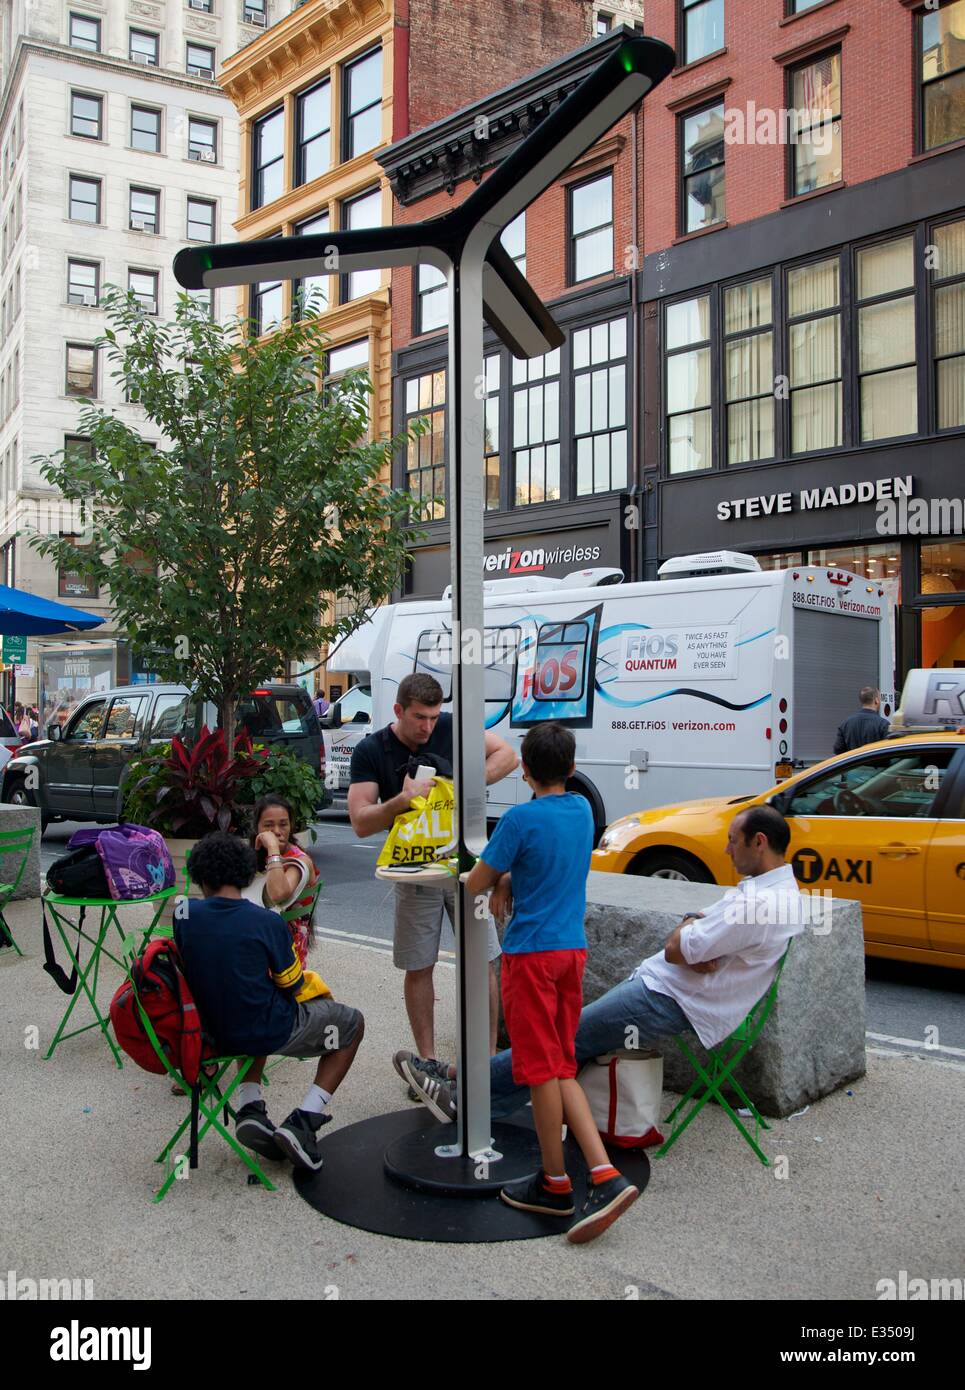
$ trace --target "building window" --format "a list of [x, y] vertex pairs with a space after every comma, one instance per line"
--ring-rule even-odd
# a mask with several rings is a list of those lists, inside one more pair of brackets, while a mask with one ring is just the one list
[[682, 63], [686, 65], [718, 51], [724, 47], [724, 0], [679, 0], [678, 36], [678, 49], [682, 55]]
[[421, 334], [447, 327], [448, 321], [448, 287], [446, 276], [434, 266], [421, 263], [418, 268], [418, 300], [417, 333]]
[[159, 36], [155, 33], [130, 28], [129, 35], [129, 56], [131, 61], [150, 66], [159, 66]]
[[189, 116], [188, 129], [188, 159], [209, 163], [217, 163], [217, 123]]
[[724, 370], [727, 423], [727, 463], [731, 465], [774, 458], [775, 452], [774, 346], [772, 296], [772, 280], [768, 278], [725, 289], [723, 293]]
[[158, 314], [158, 272], [131, 269], [128, 274], [128, 290], [135, 298], [146, 313], [153, 315]]
[[280, 279], [251, 285], [250, 314], [252, 331], [255, 336], [261, 336], [281, 323], [284, 311], [283, 302], [283, 286]]
[[343, 129], [343, 159], [348, 160], [380, 144], [382, 140], [382, 53], [380, 47], [344, 67], [345, 117]]
[[100, 179], [92, 179], [71, 175], [69, 179], [69, 220], [96, 224], [100, 222], [101, 183]]
[[284, 108], [279, 108], [254, 123], [253, 128], [253, 194], [251, 206], [254, 210], [280, 197], [284, 189]]
[[[369, 347], [368, 340], [363, 338], [332, 349], [326, 353], [323, 392], [330, 399], [337, 395], [344, 378], [351, 372], [368, 371], [369, 363]], [[369, 400], [366, 400], [366, 406], [368, 414]]]
[[786, 0], [786, 14], [790, 15], [802, 13], [815, 6], [825, 2], [825, 0]]
[[671, 475], [706, 469], [712, 467], [712, 425], [710, 297], [706, 295], [667, 306], [665, 323], [667, 426], [669, 470]]
[[245, 0], [243, 11], [244, 22], [260, 27], [267, 27], [267, 0]]
[[[58, 597], [95, 598], [99, 597], [99, 589], [92, 577], [81, 567], [82, 563], [79, 559], [76, 568], [70, 568], [63, 565], [58, 565]], [[73, 542], [78, 550], [91, 548], [79, 546], [80, 537], [61, 532], [61, 538]], [[96, 711], [98, 726], [103, 713], [103, 704], [99, 704]]]
[[484, 363], [485, 385], [484, 412], [485, 416], [484, 454], [485, 510], [498, 510], [500, 506], [500, 358], [498, 354], [492, 354], [485, 357]]
[[130, 193], [129, 220], [129, 229], [155, 234], [159, 232], [159, 204], [160, 194], [156, 191], [131, 187]]
[[[342, 204], [343, 227], [347, 230], [355, 230], [381, 227], [382, 205], [381, 189], [376, 188]], [[343, 288], [342, 297], [343, 303], [381, 289], [381, 271], [377, 270], [352, 271], [342, 278]]]
[[917, 375], [915, 347], [914, 238], [909, 236], [857, 251], [858, 358], [861, 441], [867, 441], [901, 436], [917, 432]]
[[[293, 282], [293, 311], [301, 315], [308, 313], [321, 313], [330, 306], [330, 278], [328, 273], [301, 277]], [[330, 231], [330, 213], [326, 211], [317, 216], [295, 226], [293, 230], [295, 235], [324, 235]]]
[[570, 247], [570, 283], [576, 283], [610, 273], [613, 268], [613, 220], [612, 175], [608, 174], [570, 189], [569, 195]]
[[506, 227], [500, 237], [501, 244], [515, 263], [522, 274], [526, 275], [526, 214], [524, 210], [510, 223]]
[[627, 483], [628, 453], [627, 414], [627, 325], [624, 317], [574, 331], [572, 339], [574, 379], [574, 429], [576, 440], [576, 492], [578, 496], [624, 488]]
[[188, 0], [189, 7], [207, 13], [213, 13], [213, 0]]
[[71, 304], [92, 307], [97, 305], [99, 297], [99, 265], [95, 262], [68, 260], [68, 271], [67, 301]]
[[65, 389], [67, 395], [93, 397], [97, 396], [97, 352], [94, 346], [68, 343], [66, 350], [66, 380]]
[[965, 426], [965, 221], [959, 221], [934, 229], [935, 262], [932, 272], [934, 304], [937, 416], [937, 426], [939, 430]]
[[157, 110], [132, 105], [131, 112], [131, 127], [130, 142], [133, 149], [148, 152], [161, 153], [161, 113]]
[[842, 443], [841, 293], [839, 257], [790, 270], [787, 275], [787, 298], [791, 419], [791, 453], [796, 454], [837, 447]]
[[101, 20], [78, 14], [71, 13], [69, 19], [69, 46], [74, 48], [92, 52], [100, 52]]
[[789, 143], [789, 196], [798, 196], [841, 181], [843, 176], [841, 136], [841, 54], [839, 50], [788, 71], [789, 103], [793, 112], [794, 139]]
[[928, 150], [965, 138], [965, 0], [956, 0], [938, 9], [931, 7], [916, 17], [921, 57], [921, 149]]
[[331, 81], [327, 78], [296, 98], [296, 184], [301, 185], [311, 181], [327, 171], [331, 164]]
[[215, 204], [210, 201], [189, 196], [187, 200], [187, 238], [211, 243], [215, 240]]
[[946, 538], [942, 543], [922, 545], [920, 559], [921, 621], [921, 666], [944, 668], [960, 667], [965, 646], [965, 540]]
[[725, 170], [724, 103], [720, 101], [708, 107], [680, 118], [681, 180], [681, 232], [685, 234], [725, 220]]
[[595, 18], [595, 37], [603, 36], [611, 30], [614, 24], [614, 16], [601, 11]]
[[186, 67], [188, 74], [213, 80], [215, 65], [215, 50], [207, 46], [189, 42], [186, 46]]
[[527, 360], [512, 358], [513, 404], [513, 471], [515, 506], [522, 506], [560, 499], [560, 374], [561, 354], [558, 348], [548, 354]]
[[209, 318], [214, 318], [215, 306], [215, 291], [211, 289], [193, 289], [181, 292], [186, 294], [191, 302], [201, 307]]
[[71, 135], [97, 140], [102, 139], [102, 98], [72, 91], [71, 96], [71, 116], [70, 131]]
[[446, 399], [446, 371], [440, 370], [407, 380], [405, 387], [405, 425], [407, 432], [417, 418], [428, 421], [429, 429], [417, 438], [408, 438], [406, 462], [406, 487], [413, 499], [413, 509], [419, 518], [429, 520], [444, 518], [446, 514], [445, 405]]

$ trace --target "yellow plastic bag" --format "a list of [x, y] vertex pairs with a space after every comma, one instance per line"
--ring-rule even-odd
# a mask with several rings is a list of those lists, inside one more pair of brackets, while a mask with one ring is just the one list
[[297, 1002], [305, 1003], [314, 998], [330, 995], [331, 990], [320, 976], [314, 971], [307, 970], [302, 973], [304, 982], [302, 987], [295, 996]]
[[377, 861], [379, 867], [434, 862], [453, 846], [455, 833], [453, 828], [455, 804], [453, 782], [437, 777], [427, 797], [414, 797], [410, 810], [397, 816]]

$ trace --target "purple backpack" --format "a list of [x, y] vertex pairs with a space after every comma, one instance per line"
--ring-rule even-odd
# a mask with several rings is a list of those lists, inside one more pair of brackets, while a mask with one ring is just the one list
[[129, 823], [106, 829], [86, 829], [76, 832], [68, 843], [68, 850], [94, 844], [102, 861], [111, 896], [118, 900], [143, 898], [175, 885], [176, 878], [173, 863], [164, 839], [158, 832], [147, 827]]

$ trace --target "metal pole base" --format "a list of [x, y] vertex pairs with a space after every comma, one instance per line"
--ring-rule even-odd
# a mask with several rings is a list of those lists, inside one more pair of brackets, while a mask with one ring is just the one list
[[459, 1152], [457, 1125], [442, 1126], [434, 1122], [414, 1132], [402, 1135], [389, 1144], [384, 1154], [384, 1170], [388, 1177], [403, 1186], [429, 1194], [468, 1197], [490, 1197], [506, 1184], [535, 1172], [540, 1166], [539, 1148], [534, 1131], [498, 1121], [492, 1124], [492, 1147], [472, 1157]]

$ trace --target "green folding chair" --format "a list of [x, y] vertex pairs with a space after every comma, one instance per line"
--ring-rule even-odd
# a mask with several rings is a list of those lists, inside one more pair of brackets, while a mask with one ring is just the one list
[[19, 855], [19, 861], [12, 866], [13, 878], [7, 882], [0, 883], [0, 948], [11, 947], [23, 958], [23, 953], [18, 946], [4, 915], [4, 910], [12, 899], [20, 884], [30, 853], [36, 828], [31, 826], [27, 828], [0, 832], [0, 860], [9, 855]]
[[[733, 1074], [735, 1069], [755, 1044], [774, 1006], [781, 977], [791, 945], [789, 941], [770, 987], [731, 1035], [715, 1047], [707, 1048], [708, 1064], [705, 1069], [682, 1036], [675, 1036], [674, 1041], [697, 1074], [696, 1079], [666, 1119], [667, 1124], [673, 1123], [673, 1128], [668, 1138], [656, 1152], [655, 1157], [664, 1157], [709, 1099], [722, 1106], [763, 1165], [770, 1166], [770, 1161], [757, 1142], [759, 1131], [771, 1129]], [[731, 1087], [754, 1120], [755, 1133], [753, 1138], [722, 1092], [724, 1085]], [[681, 1117], [681, 1112], [689, 1103], [690, 1109]], [[705, 1089], [698, 1095], [702, 1084]]]
[[[136, 934], [125, 937], [122, 954], [143, 1027], [153, 1049], [171, 1079], [178, 1084], [188, 1100], [188, 1113], [154, 1161], [167, 1164], [169, 1171], [162, 1185], [152, 1198], [155, 1203], [161, 1202], [174, 1182], [184, 1176], [184, 1155], [174, 1152], [186, 1130], [189, 1138], [187, 1158], [190, 1170], [198, 1168], [198, 1147], [211, 1128], [220, 1135], [267, 1191], [276, 1191], [275, 1185], [265, 1175], [253, 1153], [239, 1144], [228, 1126], [235, 1116], [229, 1101], [252, 1065], [253, 1058], [231, 1055], [206, 1058], [197, 1082], [192, 1085], [171, 1061], [162, 1047], [148, 1015], [141, 1005], [131, 967], [136, 951]], [[204, 1067], [215, 1068], [211, 1075], [205, 1075]], [[229, 1071], [235, 1064], [237, 1069], [232, 1079]]]

